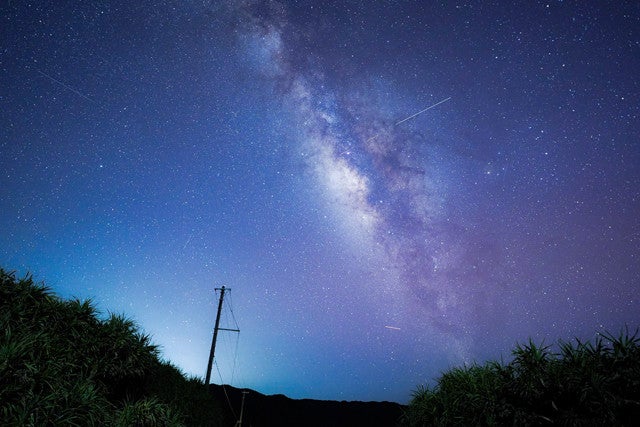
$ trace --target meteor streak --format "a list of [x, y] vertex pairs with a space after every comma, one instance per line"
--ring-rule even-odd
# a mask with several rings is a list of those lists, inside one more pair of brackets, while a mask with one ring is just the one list
[[47, 74], [40, 70], [37, 70], [40, 74], [44, 76], [63, 87], [69, 90], [88, 101], [92, 103], [96, 103], [93, 100], [76, 90], [62, 82]]
[[410, 116], [395, 123], [395, 127], [396, 126], [417, 116], [427, 111], [428, 110], [433, 108], [451, 99], [451, 97], [442, 100], [418, 112]]
[[385, 328], [393, 330], [401, 330], [401, 328], [392, 326], [387, 326], [389, 325], [385, 326]]
[[[399, 121], [394, 124], [394, 126], [397, 126], [423, 113], [447, 101], [451, 99], [451, 97], [442, 100], [418, 112]], [[379, 136], [379, 134], [375, 134], [375, 135], [371, 137], [366, 140], [367, 143], [375, 139]]]

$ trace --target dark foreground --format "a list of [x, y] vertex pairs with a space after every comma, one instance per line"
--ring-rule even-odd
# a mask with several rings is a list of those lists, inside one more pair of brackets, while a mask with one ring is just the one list
[[[369, 426], [390, 427], [398, 425], [401, 416], [403, 412], [403, 406], [397, 403], [389, 402], [350, 402], [328, 401], [305, 399], [298, 400], [289, 398], [283, 395], [266, 395], [250, 390], [245, 399], [243, 419], [242, 425], [248, 427], [327, 427], [346, 427]], [[227, 394], [237, 416], [239, 416], [243, 391], [229, 386], [225, 386]], [[222, 386], [211, 384], [211, 391], [214, 395], [216, 400], [222, 404], [228, 401]], [[230, 411], [228, 403], [225, 408]]]

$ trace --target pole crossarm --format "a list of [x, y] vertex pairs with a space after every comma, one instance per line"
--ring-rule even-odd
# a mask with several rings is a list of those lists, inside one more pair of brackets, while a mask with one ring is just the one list
[[205, 384], [209, 386], [210, 382], [211, 374], [215, 351], [218, 332], [219, 330], [226, 331], [241, 332], [237, 329], [219, 328], [220, 319], [225, 291], [230, 291], [230, 289], [223, 286], [220, 288], [215, 288], [215, 290], [220, 290], [220, 295], [215, 324], [211, 347], [207, 368], [207, 371], [205, 380]]

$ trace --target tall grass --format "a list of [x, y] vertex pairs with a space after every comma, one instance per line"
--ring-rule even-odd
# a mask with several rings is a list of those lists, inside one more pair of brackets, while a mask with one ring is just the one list
[[62, 300], [45, 286], [35, 283], [30, 276], [17, 280], [15, 275], [0, 268], [0, 425], [30, 426], [51, 425], [86, 426], [90, 425], [111, 426], [141, 426], [218, 425], [222, 422], [221, 411], [203, 383], [196, 379], [186, 379], [178, 369], [159, 358], [158, 348], [152, 344], [149, 336], [142, 333], [134, 322], [121, 315], [110, 314], [106, 319], [100, 319], [91, 301]]
[[537, 345], [531, 341], [523, 345], [517, 345], [513, 352], [513, 360], [507, 364], [493, 362], [453, 369], [443, 374], [434, 388], [418, 387], [404, 415], [404, 426], [503, 425], [533, 426], [544, 425], [635, 425], [640, 419], [640, 337], [637, 330], [633, 334], [626, 329], [615, 335], [607, 333], [598, 336], [594, 342], [559, 342], [555, 353], [550, 346]]

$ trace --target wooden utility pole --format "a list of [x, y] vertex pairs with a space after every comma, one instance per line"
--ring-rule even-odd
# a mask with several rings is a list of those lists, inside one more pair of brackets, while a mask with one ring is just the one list
[[241, 332], [237, 329], [233, 329], [219, 328], [219, 324], [221, 315], [222, 307], [225, 291], [230, 289], [226, 288], [223, 286], [220, 288], [215, 288], [215, 290], [220, 290], [220, 295], [215, 324], [210, 352], [207, 369], [205, 382], [206, 386], [210, 384], [211, 373], [215, 350], [218, 332], [220, 330], [239, 332]]
[[240, 414], [239, 420], [236, 423], [235, 427], [242, 427], [243, 416], [245, 397], [245, 395], [248, 394], [248, 391], [244, 390], [242, 392], [242, 398]]

